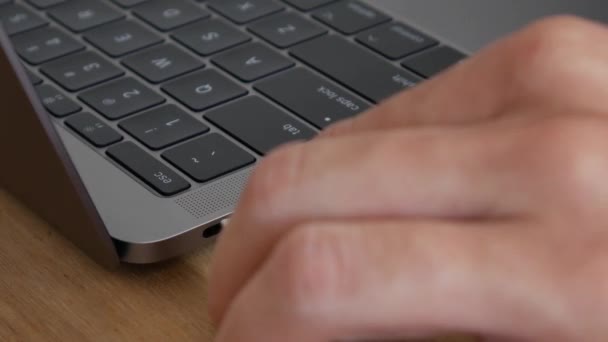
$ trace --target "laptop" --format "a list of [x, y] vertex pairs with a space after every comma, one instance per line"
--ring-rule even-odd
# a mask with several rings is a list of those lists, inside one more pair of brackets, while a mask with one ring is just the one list
[[0, 173], [0, 185], [33, 209], [98, 262], [109, 267], [123, 263], [148, 264], [176, 257], [212, 242], [232, 213], [253, 167], [276, 147], [292, 141], [310, 139], [327, 126], [370, 109], [387, 98], [439, 74], [483, 46], [537, 18], [550, 14], [569, 13], [608, 22], [608, 11], [603, 0], [543, 0], [514, 2], [497, 0], [197, 0], [0, 0], [0, 21], [4, 26], [0, 39], [0, 94], [2, 101], [0, 148], [3, 158]]

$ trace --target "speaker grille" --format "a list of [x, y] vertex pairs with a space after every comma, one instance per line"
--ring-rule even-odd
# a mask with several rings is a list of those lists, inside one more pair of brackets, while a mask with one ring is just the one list
[[218, 212], [233, 211], [248, 180], [251, 173], [251, 169], [230, 176], [203, 187], [202, 188], [176, 200], [176, 204], [198, 219], [201, 219]]

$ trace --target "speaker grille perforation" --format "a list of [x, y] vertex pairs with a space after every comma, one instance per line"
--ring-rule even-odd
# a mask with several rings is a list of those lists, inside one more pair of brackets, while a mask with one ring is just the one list
[[233, 211], [246, 184], [251, 173], [251, 169], [227, 177], [209, 185], [205, 186], [198, 190], [179, 198], [175, 201], [179, 206], [198, 219], [201, 219], [218, 212]]

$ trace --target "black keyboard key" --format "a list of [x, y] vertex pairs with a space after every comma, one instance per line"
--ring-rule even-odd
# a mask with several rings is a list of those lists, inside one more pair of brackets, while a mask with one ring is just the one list
[[98, 147], [106, 147], [122, 140], [122, 136], [114, 129], [108, 126], [95, 116], [89, 113], [81, 113], [72, 116], [65, 121], [66, 124], [76, 132], [92, 144]]
[[46, 25], [47, 21], [43, 19], [37, 14], [35, 14], [29, 10], [19, 5], [11, 4], [2, 7], [0, 11], [0, 22], [3, 26], [4, 30], [8, 35], [12, 35], [30, 30]]
[[337, 0], [283, 0], [301, 10], [307, 11], [333, 2]]
[[14, 36], [12, 40], [15, 48], [19, 56], [31, 64], [40, 64], [56, 58], [85, 49], [84, 46], [78, 42], [73, 38], [68, 36], [59, 30], [54, 28], [44, 28], [31, 31]]
[[162, 38], [159, 36], [138, 24], [131, 21], [118, 21], [87, 32], [84, 36], [85, 39], [112, 57], [117, 57], [163, 42]]
[[163, 153], [162, 157], [187, 174], [192, 178], [199, 182], [207, 182], [226, 174], [244, 167], [255, 162], [255, 158], [227, 139], [218, 134], [210, 134], [179, 146]]
[[186, 76], [163, 86], [163, 90], [171, 95], [194, 111], [202, 111], [215, 106], [245, 95], [247, 94], [247, 90], [214, 70], [207, 70]]
[[369, 105], [354, 94], [306, 69], [298, 68], [278, 75], [260, 82], [254, 86], [259, 91], [297, 114], [301, 117], [319, 128], [324, 128], [338, 121], [349, 118], [369, 109]]
[[425, 51], [408, 58], [403, 62], [403, 66], [418, 73], [423, 76], [429, 78], [441, 72], [464, 59], [466, 55], [452, 48], [446, 46], [443, 46]]
[[111, 0], [115, 3], [122, 7], [129, 8], [127, 7], [132, 7], [140, 4], [149, 0]]
[[158, 150], [169, 146], [197, 135], [207, 132], [210, 129], [205, 125], [174, 105], [166, 105], [125, 120], [121, 122], [119, 126], [151, 149]]
[[158, 29], [164, 31], [168, 31], [195, 21], [209, 16], [210, 14], [206, 11], [192, 3], [184, 0], [152, 0], [144, 3], [134, 9], [134, 14]]
[[365, 45], [391, 59], [398, 59], [436, 45], [437, 41], [405, 25], [398, 23], [393, 23], [388, 25], [373, 29], [362, 33], [357, 36], [357, 41]]
[[365, 97], [377, 103], [400, 91], [416, 85], [421, 79], [412, 73], [394, 66], [381, 57], [362, 47], [336, 36], [325, 36], [299, 45], [293, 48], [291, 52], [296, 57]]
[[64, 117], [77, 112], [83, 109], [76, 102], [65, 96], [64, 94], [54, 87], [50, 85], [43, 85], [36, 87], [36, 90], [41, 102], [48, 112], [57, 117]]
[[234, 27], [216, 19], [211, 19], [198, 22], [183, 28], [177, 31], [173, 34], [173, 38], [180, 42], [197, 53], [204, 56], [208, 56], [227, 49], [250, 41], [251, 37]]
[[137, 177], [163, 196], [171, 196], [177, 194], [190, 188], [190, 184], [187, 181], [161, 162], [156, 159], [132, 142], [127, 142], [108, 148], [107, 154]]
[[279, 146], [294, 141], [313, 139], [316, 133], [310, 128], [276, 107], [258, 97], [248, 97], [206, 113], [205, 117], [216, 125], [261, 154], [264, 155]]
[[313, 17], [321, 21], [339, 31], [345, 34], [353, 34], [380, 24], [390, 21], [389, 17], [358, 1], [343, 1], [317, 10], [313, 13]]
[[250, 25], [249, 29], [256, 34], [278, 47], [285, 48], [327, 33], [327, 30], [312, 22], [298, 15], [291, 13], [278, 14], [256, 22]]
[[236, 23], [243, 24], [277, 12], [283, 10], [283, 6], [279, 5], [275, 0], [250, 0], [246, 1], [240, 0], [212, 0], [207, 4], [212, 8]]
[[159, 83], [205, 66], [200, 60], [172, 45], [162, 45], [151, 48], [126, 58], [123, 63], [141, 76], [154, 83]]
[[27, 0], [30, 4], [40, 9], [44, 9], [60, 4], [65, 2], [67, 0]]
[[103, 115], [107, 118], [113, 120], [118, 119], [149, 108], [162, 103], [165, 101], [163, 97], [131, 78], [127, 78], [114, 81], [83, 93], [78, 97], [83, 101]]
[[85, 0], [71, 1], [59, 6], [51, 8], [48, 13], [51, 17], [55, 19], [73, 31], [78, 32], [84, 31], [94, 27], [114, 21], [123, 17], [123, 14], [111, 7], [103, 1]]
[[43, 83], [43, 81], [40, 77], [29, 70], [26, 69], [26, 72], [28, 77], [30, 81], [33, 85], [38, 85], [42, 83]]
[[77, 91], [96, 84], [121, 76], [124, 72], [95, 53], [89, 51], [71, 55], [46, 64], [40, 69], [43, 73], [51, 78], [65, 88], [71, 91]]
[[229, 51], [215, 57], [212, 61], [219, 66], [242, 80], [247, 82], [256, 80], [269, 75], [291, 67], [296, 64], [294, 62], [277, 52], [260, 43], [251, 43]]

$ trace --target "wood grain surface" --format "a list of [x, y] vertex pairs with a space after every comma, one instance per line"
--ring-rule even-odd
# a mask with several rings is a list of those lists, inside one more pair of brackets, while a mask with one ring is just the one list
[[[124, 266], [116, 271], [108, 271], [98, 266], [36, 216], [0, 188], [0, 341], [213, 341], [214, 330], [207, 315], [206, 302], [208, 262], [212, 251], [208, 249], [180, 259], [153, 266]], [[442, 342], [471, 341], [467, 339], [452, 338]]]

